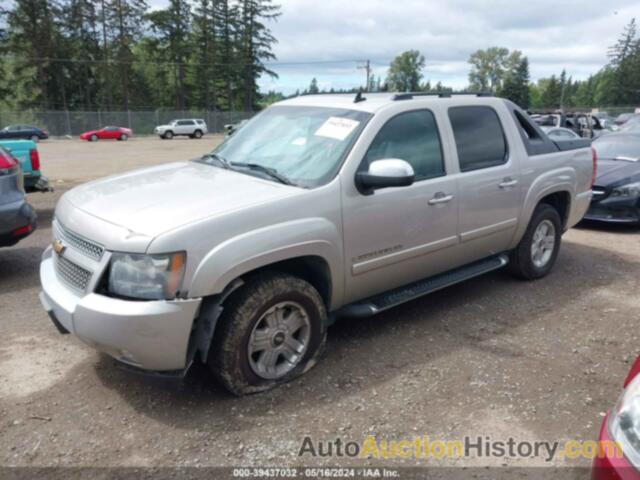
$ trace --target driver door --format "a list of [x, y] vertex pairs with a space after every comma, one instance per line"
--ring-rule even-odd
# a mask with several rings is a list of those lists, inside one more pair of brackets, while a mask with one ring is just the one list
[[447, 176], [445, 156], [435, 115], [431, 110], [423, 109], [401, 113], [389, 119], [377, 133], [362, 162], [360, 170], [367, 170], [370, 163], [376, 160], [393, 158], [405, 160], [413, 167], [416, 177], [412, 186], [380, 189], [369, 195], [346, 193], [343, 197], [343, 211], [346, 284], [346, 302], [352, 302], [439, 273], [451, 267], [455, 260], [452, 256], [458, 241], [458, 192], [455, 178]]

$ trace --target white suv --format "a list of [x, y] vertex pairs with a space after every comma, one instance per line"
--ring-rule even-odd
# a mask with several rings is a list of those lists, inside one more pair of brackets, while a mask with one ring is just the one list
[[154, 132], [163, 139], [171, 139], [175, 136], [181, 135], [198, 139], [208, 132], [206, 122], [202, 119], [180, 119], [171, 121], [168, 125], [157, 126]]

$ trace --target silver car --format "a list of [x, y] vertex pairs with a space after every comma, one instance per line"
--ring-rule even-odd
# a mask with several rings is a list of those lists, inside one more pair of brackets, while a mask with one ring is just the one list
[[154, 130], [154, 133], [163, 139], [171, 139], [177, 136], [187, 136], [191, 138], [199, 139], [208, 132], [207, 123], [202, 119], [180, 119], [171, 121], [169, 124], [157, 126]]
[[518, 277], [533, 280], [549, 274], [559, 251], [562, 233], [581, 220], [590, 202], [595, 163], [587, 140], [557, 146], [515, 105], [503, 99], [471, 95], [440, 95], [388, 94], [303, 96], [276, 104], [256, 116], [212, 152], [194, 161], [159, 166], [85, 184], [66, 193], [56, 206], [52, 242], [41, 262], [42, 304], [62, 332], [68, 332], [132, 368], [181, 376], [194, 361], [204, 361], [227, 388], [238, 395], [266, 390], [301, 375], [317, 363], [325, 343], [327, 328], [336, 318], [369, 316], [458, 282], [506, 266]]

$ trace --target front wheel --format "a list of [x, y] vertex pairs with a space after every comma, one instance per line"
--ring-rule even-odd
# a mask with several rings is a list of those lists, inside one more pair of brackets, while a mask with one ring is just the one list
[[305, 373], [316, 364], [326, 341], [327, 312], [322, 299], [314, 287], [302, 279], [278, 273], [257, 275], [229, 299], [212, 343], [208, 363], [215, 376], [235, 395], [242, 395], [264, 391], [285, 383]]
[[94, 134], [92, 136], [91, 134], [90, 141], [92, 141], [93, 142], [98, 141], [98, 136]]
[[164, 133], [164, 138], [170, 140], [172, 139], [174, 135], [172, 131], [168, 131]]
[[534, 211], [530, 222], [521, 241], [510, 256], [509, 270], [516, 276], [523, 279], [530, 280], [541, 278], [549, 274], [555, 263], [561, 244], [562, 225], [560, 217], [556, 209], [547, 204], [539, 204]]

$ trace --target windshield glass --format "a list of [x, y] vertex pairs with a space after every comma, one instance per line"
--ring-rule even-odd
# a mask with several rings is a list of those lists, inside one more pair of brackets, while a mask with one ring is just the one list
[[[304, 187], [315, 187], [325, 184], [335, 176], [345, 156], [371, 115], [367, 113], [344, 109], [298, 106], [275, 106], [268, 109], [255, 117], [239, 129], [213, 152], [231, 166], [242, 164], [253, 164], [273, 170], [294, 184]], [[208, 156], [201, 161], [215, 165], [215, 161]], [[243, 172], [264, 176], [258, 169]]]
[[592, 145], [596, 151], [599, 158], [606, 158], [610, 159], [621, 158], [625, 158], [640, 159], [640, 137], [611, 135], [602, 137], [593, 142]]

